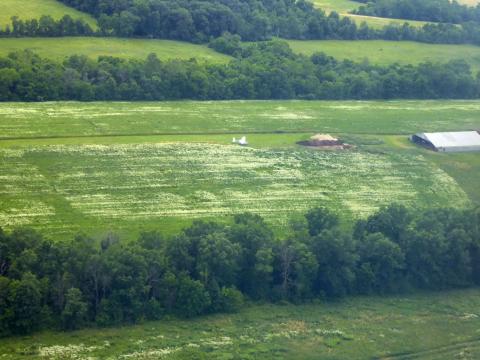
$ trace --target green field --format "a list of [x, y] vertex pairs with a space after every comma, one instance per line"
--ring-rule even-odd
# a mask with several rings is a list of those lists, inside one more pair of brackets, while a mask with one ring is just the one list
[[387, 65], [395, 63], [406, 64], [416, 64], [427, 61], [434, 62], [446, 62], [452, 60], [462, 59], [468, 62], [475, 71], [480, 70], [480, 47], [471, 45], [428, 44], [404, 41], [398, 42], [378, 40], [364, 41], [338, 41], [334, 40], [320, 41], [301, 41], [289, 40], [288, 43], [294, 52], [310, 55], [316, 52], [323, 52], [340, 60], [347, 59], [359, 62], [367, 58], [372, 64]]
[[[22, 225], [35, 227], [58, 239], [81, 231], [100, 236], [111, 229], [131, 238], [141, 230], [158, 229], [168, 232], [176, 231], [194, 218], [213, 218], [245, 211], [261, 214], [279, 229], [283, 228], [289, 217], [321, 204], [335, 208], [346, 218], [369, 215], [380, 206], [396, 201], [410, 206], [466, 206], [480, 198], [475, 178], [480, 172], [480, 154], [459, 158], [444, 154], [437, 159], [430, 158], [437, 155], [408, 143], [406, 135], [418, 131], [480, 128], [479, 101], [321, 102], [283, 101], [238, 101], [233, 102], [101, 103], [6, 103], [0, 105], [0, 130], [5, 139], [0, 142], [1, 181], [0, 186], [0, 223], [7, 228]], [[328, 152], [302, 148], [295, 143], [316, 132], [336, 133], [356, 147], [350, 151]], [[249, 133], [250, 147], [245, 148], [230, 144], [231, 137]]]
[[459, 0], [457, 1], [461, 4], [463, 4], [471, 6], [475, 6], [479, 4], [480, 2], [479, 0]]
[[133, 326], [105, 329], [90, 329], [68, 333], [57, 333], [45, 332], [32, 336], [13, 338], [0, 340], [0, 353], [5, 360], [40, 359], [60, 360], [71, 359], [249, 359], [273, 360], [290, 359], [307, 360], [326, 359], [389, 359], [393, 360], [420, 359], [430, 360], [475, 359], [480, 358], [480, 319], [478, 311], [480, 304], [480, 289], [428, 293], [395, 297], [360, 297], [327, 304], [278, 306], [273, 305], [251, 306], [234, 315], [220, 315], [208, 316], [195, 320], [170, 319]]
[[67, 6], [55, 0], [1, 0], [0, 25], [3, 29], [7, 25], [11, 25], [11, 16], [17, 16], [21, 19], [25, 20], [30, 19], [38, 19], [43, 15], [49, 15], [56, 19], [60, 19], [65, 15], [69, 15], [75, 19], [79, 18], [85, 20], [94, 30], [98, 27], [95, 19], [89, 15]]
[[356, 9], [363, 4], [355, 1], [345, 0], [314, 0], [312, 1], [316, 7], [321, 8], [328, 13], [332, 11], [335, 11], [339, 13], [344, 14]]
[[137, 58], [144, 59], [151, 53], [155, 53], [161, 60], [174, 59], [187, 59], [195, 58], [201, 61], [207, 61], [213, 63], [221, 63], [228, 62], [230, 57], [216, 52], [206, 46], [196, 45], [190, 43], [177, 41], [164, 40], [131, 39], [109, 38], [85, 37], [64, 37], [60, 38], [6, 38], [0, 39], [0, 56], [4, 56], [11, 52], [29, 49], [44, 57], [56, 60], [62, 60], [67, 57], [75, 54], [84, 55], [96, 60], [100, 56], [111, 56], [123, 58]]
[[480, 101], [469, 101], [439, 100], [435, 101], [217, 101], [196, 102], [192, 101], [166, 102], [104, 102], [82, 103], [78, 102], [0, 103], [0, 139], [17, 138], [97, 136], [113, 135], [198, 134], [267, 132], [322, 132], [376, 134], [408, 134], [421, 131], [447, 131], [477, 129], [480, 125]]
[[374, 28], [380, 28], [387, 25], [394, 23], [395, 24], [403, 24], [406, 22], [413, 26], [424, 26], [427, 22], [422, 21], [418, 21], [398, 19], [384, 18], [367, 16], [355, 15], [348, 13], [357, 8], [363, 4], [355, 1], [345, 0], [312, 0], [315, 6], [324, 10], [328, 13], [335, 11], [341, 15], [350, 17], [353, 20], [359, 25], [363, 22], [365, 22], [370, 26]]

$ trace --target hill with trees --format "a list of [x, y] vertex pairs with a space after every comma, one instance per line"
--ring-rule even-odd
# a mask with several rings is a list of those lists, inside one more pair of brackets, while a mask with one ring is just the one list
[[455, 98], [459, 99], [476, 98], [480, 96], [479, 78], [473, 76], [469, 64], [462, 60], [442, 64], [424, 63], [415, 66], [394, 64], [387, 67], [349, 61], [339, 61], [322, 53], [315, 53], [310, 57], [294, 54], [286, 42], [274, 41], [253, 44], [234, 50], [235, 59], [226, 64], [205, 64], [193, 60], [185, 61], [177, 60], [161, 61], [153, 53], [144, 60], [123, 59], [110, 57], [99, 57], [96, 62], [84, 56], [73, 55], [61, 63], [42, 58], [29, 51], [14, 53], [5, 58], [0, 58], [0, 99], [11, 101], [79, 100], [85, 101], [100, 100], [161, 100], [196, 99], [200, 100], [247, 99], [330, 99]]
[[351, 12], [361, 15], [375, 16], [387, 18], [392, 18], [429, 21], [435, 22], [460, 24], [467, 22], [480, 22], [480, 6], [472, 7], [458, 3], [456, 0], [451, 1], [449, 0], [376, 0], [372, 1], [358, 0], [358, 1], [366, 4]]
[[0, 38], [0, 56], [7, 57], [9, 53], [30, 50], [42, 57], [60, 62], [73, 55], [87, 56], [89, 59], [96, 60], [100, 57], [110, 56], [125, 59], [139, 59], [144, 60], [149, 54], [154, 53], [160, 60], [165, 61], [173, 59], [186, 60], [193, 58], [200, 62], [207, 62], [213, 64], [228, 62], [232, 57], [215, 51], [204, 44], [194, 44], [186, 42], [160, 39], [148, 39], [75, 36], [77, 37], [42, 37]]
[[67, 6], [56, 0], [32, 0], [28, 1], [8, 0], [2, 0], [1, 4], [0, 19], [0, 28], [4, 30], [7, 26], [11, 26], [11, 17], [16, 16], [25, 20], [34, 19], [40, 19], [41, 16], [49, 16], [54, 20], [60, 20], [63, 16], [68, 16], [74, 20], [80, 20], [88, 24], [93, 29], [97, 29], [97, 22], [92, 16], [84, 12], [79, 11], [71, 7]]

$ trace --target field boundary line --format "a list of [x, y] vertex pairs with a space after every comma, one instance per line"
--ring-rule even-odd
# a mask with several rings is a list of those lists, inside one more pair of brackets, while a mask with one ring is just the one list
[[200, 135], [233, 135], [237, 134], [256, 135], [254, 134], [263, 135], [286, 135], [291, 134], [314, 133], [344, 134], [353, 135], [368, 135], [391, 136], [409, 135], [412, 132], [398, 133], [380, 133], [358, 132], [332, 131], [309, 129], [303, 130], [292, 130], [284, 131], [280, 130], [276, 131], [235, 131], [201, 132], [169, 132], [147, 133], [139, 133], [121, 134], [117, 133], [109, 134], [74, 135], [63, 135], [41, 136], [27, 136], [5, 137], [0, 136], [0, 141], [29, 140], [69, 139], [82, 138], [132, 137], [141, 136], [177, 136]]
[[475, 348], [480, 348], [480, 338], [473, 338], [475, 339], [468, 340], [434, 348], [430, 349], [421, 350], [416, 352], [402, 352], [390, 354], [384, 356], [374, 357], [374, 359], [379, 360], [406, 360], [419, 358], [425, 356], [433, 356], [438, 355], [447, 354], [453, 351], [459, 350], [464, 347]]

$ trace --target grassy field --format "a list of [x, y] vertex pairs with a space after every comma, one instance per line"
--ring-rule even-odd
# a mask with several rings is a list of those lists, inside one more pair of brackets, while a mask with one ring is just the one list
[[[281, 230], [289, 217], [321, 203], [339, 210], [346, 219], [370, 214], [380, 206], [394, 202], [415, 206], [465, 206], [480, 199], [475, 177], [480, 174], [480, 155], [473, 154], [460, 158], [445, 154], [433, 160], [433, 154], [410, 144], [405, 135], [417, 131], [480, 128], [479, 102], [396, 101], [392, 102], [242, 102], [101, 103], [81, 103], [1, 104], [0, 109], [0, 130], [6, 139], [0, 141], [0, 162], [2, 170], [0, 186], [0, 223], [7, 228], [25, 224], [43, 230], [57, 239], [82, 230], [97, 236], [111, 230], [133, 238], [140, 230], [158, 229], [168, 232], [176, 231], [194, 218], [212, 218], [245, 211], [259, 213]], [[316, 132], [336, 133], [357, 147], [345, 152], [326, 152], [302, 148], [295, 143]], [[244, 148], [230, 144], [232, 136], [238, 136], [252, 131], [249, 135], [250, 147]]]
[[0, 139], [16, 138], [65, 137], [111, 135], [198, 134], [268, 132], [317, 132], [383, 134], [408, 134], [421, 131], [447, 131], [476, 129], [480, 127], [480, 101], [455, 101], [443, 100], [438, 101], [237, 101], [203, 102], [186, 101], [180, 102], [112, 102], [84, 103], [71, 102], [21, 103], [0, 103]]
[[144, 59], [151, 53], [155, 53], [161, 60], [174, 59], [186, 59], [195, 58], [201, 61], [207, 61], [211, 63], [221, 63], [228, 62], [230, 57], [216, 52], [206, 46], [192, 44], [185, 42], [164, 40], [131, 39], [84, 37], [64, 37], [60, 38], [6, 38], [0, 39], [0, 56], [5, 56], [11, 52], [29, 49], [44, 57], [56, 60], [62, 60], [67, 57], [74, 54], [85, 55], [95, 60], [100, 56], [113, 56], [123, 58], [137, 58]]
[[48, 359], [52, 360], [63, 359], [241, 359], [294, 359], [303, 360], [324, 359], [328, 360], [339, 359], [431, 359], [476, 359], [480, 358], [480, 319], [478, 311], [480, 304], [480, 289], [436, 293], [428, 293], [395, 297], [361, 297], [328, 304], [278, 306], [273, 305], [251, 306], [237, 314], [209, 316], [194, 320], [170, 319], [133, 326], [107, 329], [90, 329], [69, 333], [54, 333], [46, 332], [31, 336], [0, 340], [0, 352], [5, 360]]
[[342, 14], [347, 13], [358, 8], [358, 7], [362, 5], [361, 3], [355, 1], [345, 0], [313, 0], [314, 6], [321, 8], [328, 13], [332, 11], [335, 11]]
[[0, 150], [2, 173], [0, 222], [7, 227], [27, 225], [43, 229], [56, 237], [82, 230], [92, 233], [119, 229], [123, 233], [158, 227], [167, 231], [180, 220], [181, 224], [194, 218], [216, 217], [247, 211], [259, 214], [275, 225], [284, 226], [291, 214], [301, 213], [318, 204], [341, 210], [345, 217], [368, 215], [381, 206], [395, 201], [409, 205], [465, 206], [469, 203], [467, 195], [449, 175], [417, 154], [355, 150], [343, 152], [324, 152], [299, 148], [246, 148], [218, 143], [192, 142], [179, 138], [174, 142], [157, 139], [156, 143], [144, 144], [74, 145], [31, 146], [18, 149], [4, 148]]
[[451, 60], [462, 59], [469, 63], [474, 71], [480, 70], [480, 47], [471, 45], [460, 45], [428, 44], [412, 42], [397, 42], [377, 40], [367, 41], [299, 41], [291, 40], [287, 42], [295, 52], [310, 55], [316, 52], [323, 52], [340, 60], [347, 59], [355, 61], [361, 61], [367, 58], [372, 64], [387, 65], [395, 63], [406, 64], [416, 64], [427, 61], [436, 62], [446, 62]]
[[471, 6], [475, 6], [479, 4], [480, 2], [480, 0], [459, 0], [457, 1], [461, 4], [463, 4]]
[[60, 19], [65, 15], [69, 15], [73, 18], [77, 19], [80, 18], [86, 21], [94, 30], [98, 27], [95, 19], [89, 15], [67, 6], [55, 0], [1, 0], [0, 25], [3, 29], [7, 25], [11, 25], [11, 16], [17, 16], [21, 19], [25, 20], [34, 18], [38, 19], [43, 15], [49, 15], [56, 19]]
[[363, 4], [355, 1], [345, 0], [312, 0], [315, 6], [324, 10], [328, 13], [335, 11], [341, 15], [350, 17], [353, 20], [359, 25], [363, 22], [365, 22], [370, 26], [374, 28], [380, 28], [384, 26], [388, 25], [392, 23], [397, 24], [403, 24], [407, 22], [413, 26], [424, 26], [427, 22], [398, 19], [384, 18], [367, 16], [353, 15], [348, 13], [356, 9]]

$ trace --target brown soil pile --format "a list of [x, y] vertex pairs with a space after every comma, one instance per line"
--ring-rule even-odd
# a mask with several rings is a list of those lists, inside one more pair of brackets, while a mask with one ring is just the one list
[[303, 141], [296, 143], [303, 146], [311, 147], [336, 150], [341, 149], [339, 150], [347, 149], [352, 147], [351, 145], [347, 144], [342, 141], [327, 134], [319, 134], [312, 136], [309, 140]]

